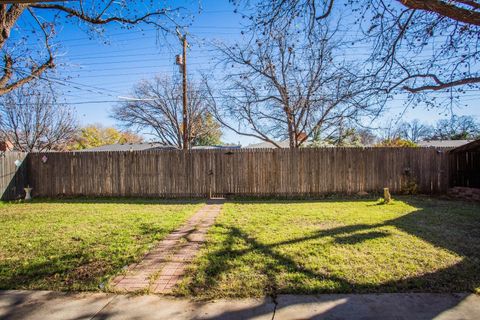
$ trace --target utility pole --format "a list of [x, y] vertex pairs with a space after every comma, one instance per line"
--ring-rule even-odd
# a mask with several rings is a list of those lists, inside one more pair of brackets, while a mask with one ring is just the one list
[[186, 34], [182, 35], [177, 28], [177, 34], [181, 42], [182, 42], [183, 50], [182, 58], [180, 59], [177, 55], [177, 64], [181, 67], [181, 71], [183, 75], [183, 113], [182, 111], [183, 119], [182, 127], [183, 133], [183, 150], [188, 150], [188, 121], [187, 98], [187, 58], [186, 53], [188, 44], [186, 38]]
[[187, 61], [187, 55], [186, 57], [187, 45], [186, 34], [185, 34], [182, 39], [183, 45], [183, 63], [182, 67], [183, 75], [183, 148], [184, 150], [188, 150], [188, 139], [187, 120], [188, 122], [187, 115]]

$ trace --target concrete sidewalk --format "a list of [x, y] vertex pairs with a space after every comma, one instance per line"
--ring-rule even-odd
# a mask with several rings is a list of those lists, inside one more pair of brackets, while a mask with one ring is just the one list
[[134, 296], [97, 293], [80, 293], [76, 294], [41, 291], [0, 291], [0, 319], [167, 319], [480, 319], [480, 297], [472, 294], [375, 294], [353, 295], [328, 295], [306, 296], [280, 295], [275, 302], [268, 298], [262, 299], [222, 300], [207, 302], [196, 302], [184, 299], [178, 299], [152, 295], [144, 296]]

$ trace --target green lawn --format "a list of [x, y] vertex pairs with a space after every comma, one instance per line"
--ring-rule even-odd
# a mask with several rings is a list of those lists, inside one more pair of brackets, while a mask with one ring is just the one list
[[214, 227], [210, 230], [207, 244], [177, 291], [178, 294], [200, 298], [245, 297], [272, 295], [279, 293], [353, 293], [376, 292], [437, 292], [480, 291], [480, 206], [476, 204], [431, 199], [424, 197], [400, 197], [393, 204], [381, 205], [373, 200], [281, 201], [259, 202], [235, 202], [226, 204]]
[[24, 203], [0, 203], [0, 289], [92, 290], [98, 290], [100, 284], [129, 264], [141, 258], [151, 246], [185, 221], [201, 205], [197, 203], [184, 204], [177, 202], [133, 199], [123, 200], [73, 200]]

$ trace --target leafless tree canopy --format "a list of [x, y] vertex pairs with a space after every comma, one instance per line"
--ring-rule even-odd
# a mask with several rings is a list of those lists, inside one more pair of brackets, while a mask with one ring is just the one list
[[431, 138], [435, 140], [460, 140], [469, 139], [471, 140], [480, 138], [480, 124], [473, 117], [469, 116], [453, 116], [449, 119], [443, 119], [438, 121], [435, 126], [432, 134]]
[[304, 25], [306, 33], [311, 33], [316, 27], [318, 22], [330, 16], [334, 4], [334, 0], [281, 0], [261, 1], [239, 0], [229, 0], [241, 11], [246, 10], [245, 14], [252, 23], [250, 26], [251, 29], [268, 33], [269, 32], [288, 29], [294, 24], [299, 21]]
[[[372, 71], [372, 80], [378, 81], [386, 93], [401, 92], [415, 94], [415, 100], [430, 92], [447, 92], [451, 94], [450, 98], [455, 98], [469, 88], [477, 90], [480, 79], [478, 66], [479, 58], [480, 10], [480, 2], [476, 0], [399, 0], [395, 1], [373, 0], [336, 0], [293, 0], [247, 1], [233, 1], [241, 8], [253, 4], [260, 8], [249, 17], [254, 27], [268, 32], [273, 29], [286, 27], [298, 18], [305, 19], [310, 27], [305, 30], [314, 30], [322, 20], [330, 16], [337, 9], [355, 18], [355, 23], [361, 27], [368, 41], [367, 45], [372, 48], [369, 66]], [[435, 104], [435, 102], [424, 98], [423, 101]]]
[[[358, 2], [359, 6], [364, 7], [363, 16], [370, 12], [371, 20], [359, 22], [364, 26], [365, 34], [375, 43], [372, 53], [375, 75], [381, 82], [388, 92], [400, 89], [413, 94], [439, 91], [450, 93], [452, 98], [470, 88], [477, 88], [480, 81], [480, 76], [478, 68], [479, 56], [479, 37], [480, 27], [475, 21], [475, 16], [479, 14], [479, 5], [474, 1], [413, 1], [401, 0], [402, 5], [378, 0], [370, 0], [366, 6], [364, 2]], [[467, 15], [454, 14], [454, 10], [469, 11], [469, 19], [464, 19]]]
[[410, 121], [397, 123], [392, 120], [381, 130], [380, 135], [383, 140], [390, 140], [401, 139], [416, 142], [424, 140], [472, 140], [480, 138], [480, 123], [471, 116], [451, 116], [453, 117], [438, 120], [434, 125], [431, 125], [424, 123], [417, 119]]
[[[113, 112], [113, 117], [128, 127], [143, 130], [147, 130], [151, 131], [153, 135], [163, 143], [181, 148], [183, 147], [182, 134], [182, 111], [183, 107], [182, 98], [182, 88], [181, 81], [167, 77], [157, 76], [153, 80], [140, 82], [134, 90], [133, 98], [139, 99], [137, 100], [127, 101], [117, 106]], [[218, 126], [214, 125], [206, 125], [205, 120], [208, 108], [208, 97], [206, 88], [201, 85], [192, 82], [188, 84], [187, 98], [188, 96], [187, 115], [188, 120], [187, 126], [189, 142], [199, 140], [203, 136], [207, 136], [212, 133], [210, 130], [218, 131]]]
[[[291, 148], [301, 147], [309, 137], [321, 135], [325, 139], [337, 125], [355, 121], [366, 115], [378, 112], [374, 89], [354, 66], [334, 59], [335, 50], [342, 45], [334, 39], [335, 29], [331, 30], [326, 26], [315, 30], [309, 37], [305, 37], [304, 32], [292, 27], [277, 30], [266, 35], [255, 33], [251, 37], [256, 40], [244, 45], [220, 46], [219, 50], [223, 56], [228, 76], [222, 81], [227, 87], [211, 95], [217, 97], [213, 113], [224, 125], [237, 133], [258, 138], [278, 146], [275, 140], [288, 139]], [[235, 125], [226, 119], [234, 119]]]
[[[129, 1], [95, 0], [87, 1], [80, 0], [74, 1], [39, 2], [8, 4], [0, 4], [0, 48], [4, 67], [0, 71], [0, 95], [7, 93], [34, 79], [42, 78], [45, 72], [55, 67], [55, 53], [54, 39], [57, 27], [69, 23], [77, 24], [79, 29], [96, 34], [102, 33], [103, 27], [108, 24], [115, 23], [128, 28], [140, 24], [149, 24], [163, 31], [168, 31], [168, 23], [172, 22], [176, 9], [161, 8], [156, 1]], [[32, 21], [31, 26], [24, 30], [18, 23], [21, 17]], [[11, 32], [15, 33], [12, 39]]]
[[5, 95], [0, 98], [0, 135], [2, 140], [11, 142], [16, 150], [28, 152], [32, 151], [65, 150], [67, 146], [75, 137], [77, 130], [77, 125], [73, 108], [56, 102], [53, 94], [47, 88], [37, 87], [27, 85], [11, 92]]
[[417, 118], [413, 120], [408, 122], [402, 122], [398, 127], [398, 137], [407, 140], [415, 142], [419, 142], [419, 141], [431, 138], [433, 129], [432, 127], [419, 121]]

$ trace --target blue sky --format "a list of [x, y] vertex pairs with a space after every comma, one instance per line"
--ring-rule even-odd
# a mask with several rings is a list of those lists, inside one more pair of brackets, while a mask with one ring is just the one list
[[[89, 39], [89, 35], [81, 31], [74, 25], [66, 25], [62, 30], [58, 30], [57, 40], [62, 46], [56, 50], [60, 56], [56, 63], [61, 65], [51, 77], [68, 78], [68, 82], [58, 88], [63, 90], [66, 101], [75, 106], [81, 124], [100, 123], [107, 126], [114, 126], [118, 124], [109, 116], [112, 107], [119, 96], [129, 96], [132, 87], [142, 79], [148, 79], [157, 74], [178, 75], [178, 67], [174, 65], [175, 55], [181, 53], [180, 43], [173, 37], [165, 38], [148, 26], [143, 29], [124, 30], [114, 25], [106, 27], [105, 36]], [[202, 8], [199, 12], [198, 0], [189, 1], [173, 1], [174, 5], [181, 5], [191, 12], [197, 12], [191, 26], [188, 30], [190, 46], [188, 56], [189, 78], [197, 77], [199, 72], [211, 70], [214, 66], [211, 49], [207, 43], [215, 39], [230, 42], [241, 41], [241, 17], [233, 12], [234, 8], [227, 0], [201, 0]], [[377, 126], [388, 118], [396, 118], [407, 121], [417, 118], [425, 122], [431, 123], [445, 116], [445, 112], [439, 113], [438, 110], [429, 111], [421, 107], [403, 113], [403, 105], [404, 97], [398, 97], [389, 104], [389, 112], [381, 119], [377, 120]], [[461, 102], [467, 106], [453, 110], [457, 114], [473, 115], [480, 121], [480, 95], [470, 93]], [[247, 144], [258, 141], [252, 138], [244, 137], [225, 131], [223, 139], [225, 142]], [[349, 55], [362, 54], [357, 49]], [[83, 103], [90, 101], [100, 101], [97, 103]]]

